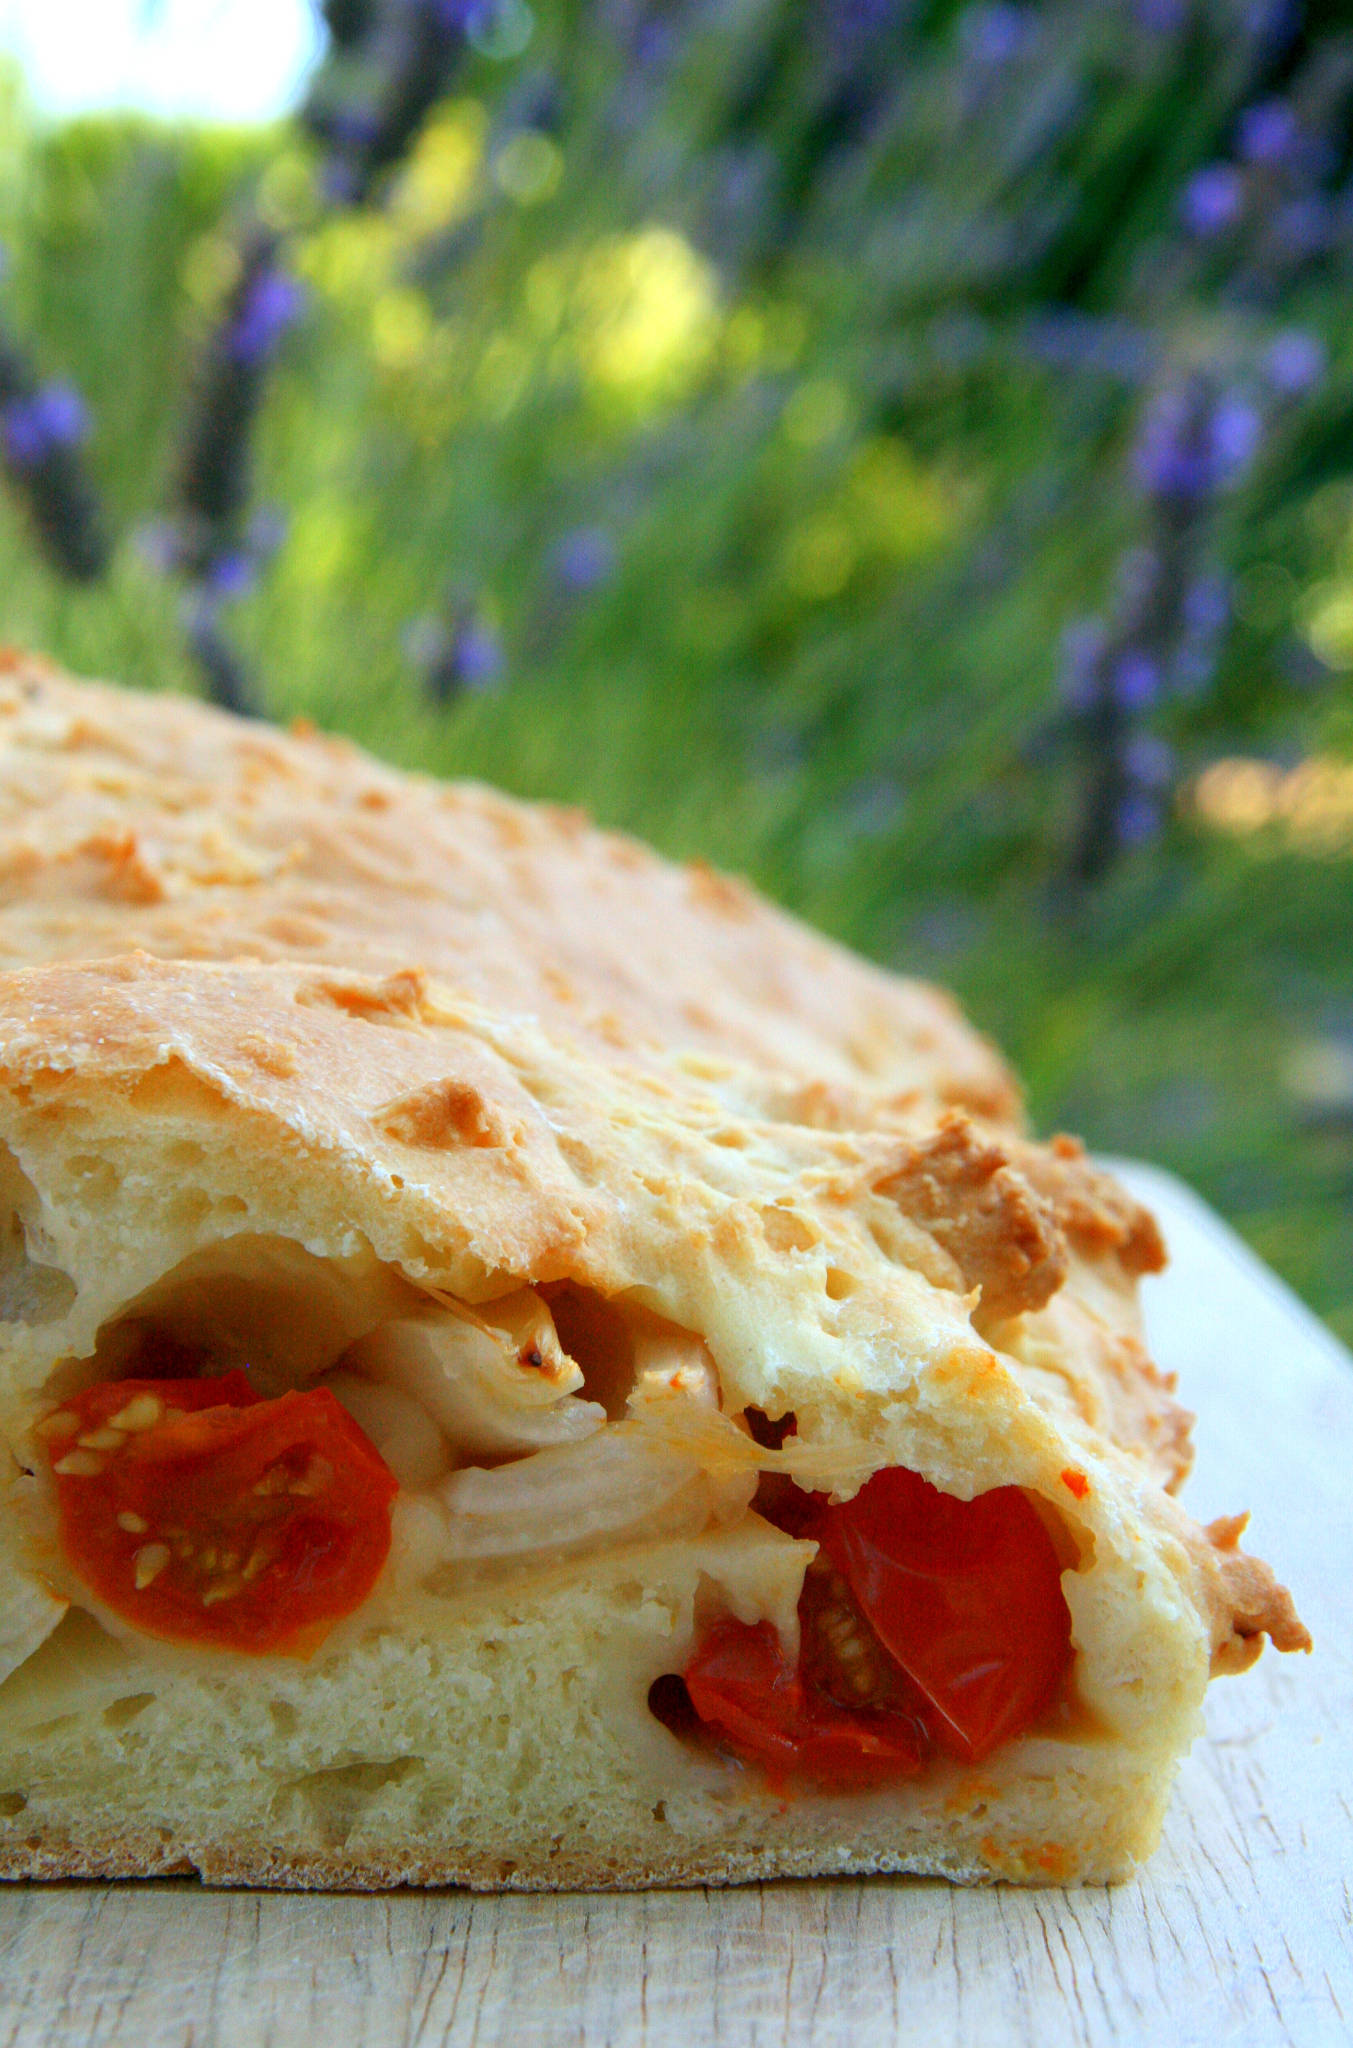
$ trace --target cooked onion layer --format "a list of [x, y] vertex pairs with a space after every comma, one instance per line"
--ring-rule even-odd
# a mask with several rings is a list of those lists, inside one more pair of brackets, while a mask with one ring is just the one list
[[451, 1445], [457, 1462], [519, 1456], [588, 1437], [606, 1422], [604, 1409], [577, 1396], [584, 1380], [580, 1369], [561, 1349], [549, 1309], [541, 1297], [525, 1287], [477, 1311], [445, 1299], [415, 1315], [388, 1322], [350, 1348], [342, 1362], [345, 1371], [393, 1389], [421, 1407]]

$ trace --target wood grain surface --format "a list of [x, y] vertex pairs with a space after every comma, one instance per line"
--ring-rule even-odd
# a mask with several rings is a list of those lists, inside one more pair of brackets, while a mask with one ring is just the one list
[[1353, 1609], [1353, 1360], [1190, 1193], [1150, 1168], [1120, 1168], [1162, 1217], [1175, 1259], [1168, 1275], [1147, 1285], [1152, 1342], [1199, 1410], [1199, 1460], [1188, 1498], [1202, 1516], [1251, 1507], [1254, 1546], [1289, 1578], [1318, 1643], [1312, 1659], [1265, 1656], [1251, 1675], [1212, 1688], [1208, 1737], [1185, 1763], [1161, 1852], [1132, 1885], [1073, 1893], [953, 1889], [927, 1881], [875, 1879], [621, 1897], [477, 1898], [455, 1892], [373, 1898], [219, 1893], [189, 1883], [13, 1888], [0, 1893], [0, 2048], [433, 2048], [433, 2044], [655, 2043], [655, 2048], [888, 2043], [1177, 2044], [1179, 2048], [1288, 2043], [1311, 2048], [1353, 2040], [1353, 1670], [1348, 1616]]

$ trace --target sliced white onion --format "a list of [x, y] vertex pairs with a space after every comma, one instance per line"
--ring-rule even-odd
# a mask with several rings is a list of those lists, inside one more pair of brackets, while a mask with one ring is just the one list
[[179, 1339], [191, 1353], [209, 1356], [216, 1370], [247, 1366], [256, 1389], [270, 1395], [308, 1383], [335, 1364], [348, 1346], [419, 1300], [413, 1289], [369, 1251], [342, 1258], [320, 1258], [287, 1238], [247, 1234], [225, 1238], [190, 1256], [134, 1301], [100, 1343], [104, 1376], [134, 1371], [147, 1327]]
[[452, 1475], [435, 1491], [447, 1525], [444, 1558], [465, 1561], [567, 1555], [601, 1542], [650, 1540], [692, 1534], [742, 1516], [750, 1502], [757, 1478], [753, 1469], [713, 1475], [683, 1448], [666, 1445], [644, 1422], [617, 1423], [583, 1442], [552, 1448], [494, 1469], [468, 1468]]
[[588, 1437], [606, 1422], [604, 1409], [575, 1397], [583, 1375], [562, 1350], [546, 1303], [526, 1288], [476, 1313], [448, 1302], [387, 1323], [352, 1347], [342, 1361], [344, 1369], [400, 1391], [425, 1410], [461, 1459], [518, 1455]]
[[330, 1375], [321, 1383], [329, 1388], [378, 1451], [402, 1488], [414, 1491], [429, 1487], [446, 1474], [452, 1460], [446, 1440], [425, 1408], [397, 1388], [343, 1369]]
[[477, 1312], [461, 1305], [457, 1312], [469, 1323], [476, 1324], [514, 1353], [518, 1363], [530, 1368], [531, 1385], [552, 1384], [557, 1394], [574, 1394], [584, 1385], [581, 1367], [562, 1349], [551, 1311], [542, 1297], [527, 1286], [480, 1306]]
[[671, 1394], [705, 1408], [718, 1409], [719, 1388], [715, 1363], [702, 1338], [650, 1316], [634, 1333], [635, 1386], [630, 1398], [630, 1413], [635, 1412], [636, 1406]]
[[23, 1561], [13, 1537], [21, 1489], [32, 1482], [17, 1481], [9, 1486], [0, 1485], [0, 1684], [31, 1657], [57, 1626], [67, 1610], [67, 1602], [50, 1591]]

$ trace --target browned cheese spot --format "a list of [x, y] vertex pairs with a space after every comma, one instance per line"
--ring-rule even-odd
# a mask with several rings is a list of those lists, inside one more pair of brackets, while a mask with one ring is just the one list
[[1068, 1270], [1067, 1247], [1052, 1206], [1013, 1165], [1007, 1142], [984, 1133], [962, 1112], [948, 1112], [934, 1133], [907, 1146], [900, 1164], [876, 1184], [879, 1192], [888, 1195], [952, 1257], [968, 1287], [980, 1287], [982, 1313], [1002, 1318], [1041, 1308], [1064, 1282]]
[[372, 1113], [371, 1122], [386, 1135], [404, 1144], [425, 1149], [447, 1149], [459, 1146], [482, 1148], [510, 1146], [518, 1133], [497, 1105], [490, 1103], [472, 1083], [450, 1077], [432, 1082], [382, 1105]]

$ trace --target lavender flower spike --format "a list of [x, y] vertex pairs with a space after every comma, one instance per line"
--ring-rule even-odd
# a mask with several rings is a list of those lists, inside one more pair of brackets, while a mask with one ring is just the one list
[[234, 361], [248, 365], [260, 364], [272, 354], [282, 336], [299, 315], [303, 304], [303, 292], [298, 282], [278, 269], [261, 268], [249, 283], [224, 338], [225, 349]]
[[1278, 165], [1290, 160], [1299, 142], [1300, 130], [1293, 109], [1286, 101], [1274, 98], [1248, 107], [1241, 116], [1237, 145], [1239, 155], [1250, 164]]
[[1010, 4], [1008, 0], [978, 0], [978, 4], [967, 6], [959, 20], [959, 36], [965, 53], [975, 62], [996, 67], [1005, 64], [1017, 55], [1027, 39], [1033, 24], [1031, 15], [1025, 8]]
[[29, 396], [15, 397], [0, 412], [0, 427], [6, 459], [15, 470], [32, 470], [40, 466], [55, 449], [72, 447], [85, 437], [89, 427], [86, 409], [78, 393], [67, 384], [49, 384]]
[[570, 591], [581, 594], [587, 593], [607, 581], [614, 567], [615, 551], [611, 537], [602, 527], [580, 527], [562, 536], [555, 550], [555, 569], [561, 584]]
[[1233, 165], [1213, 164], [1204, 167], [1194, 174], [1185, 187], [1181, 203], [1181, 211], [1185, 225], [1198, 237], [1205, 238], [1218, 234], [1238, 219], [1243, 206], [1244, 184], [1241, 175]]
[[1302, 396], [1320, 381], [1327, 364], [1327, 353], [1323, 341], [1317, 336], [1301, 329], [1289, 329], [1277, 336], [1268, 351], [1264, 366], [1267, 378], [1274, 391], [1283, 397], [1292, 398]]

